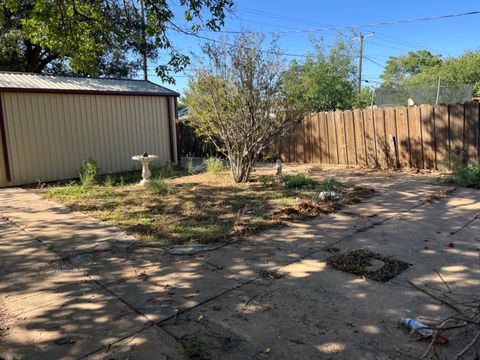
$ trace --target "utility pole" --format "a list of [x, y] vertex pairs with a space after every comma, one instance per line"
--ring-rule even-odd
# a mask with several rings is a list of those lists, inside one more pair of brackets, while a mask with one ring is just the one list
[[355, 37], [351, 39], [354, 40], [359, 40], [359, 61], [358, 78], [358, 82], [357, 86], [358, 92], [358, 99], [360, 99], [362, 83], [362, 75], [363, 55], [363, 42], [364, 38], [372, 37], [376, 34], [374, 33], [373, 32], [365, 35], [361, 33], [360, 33], [358, 37]]
[[148, 80], [148, 76], [147, 57], [147, 51], [145, 29], [145, 17], [144, 6], [144, 2], [145, 1], [141, 0], [139, 1], [140, 5], [141, 25], [141, 45], [142, 65], [143, 71], [144, 77], [143, 75], [144, 80]]

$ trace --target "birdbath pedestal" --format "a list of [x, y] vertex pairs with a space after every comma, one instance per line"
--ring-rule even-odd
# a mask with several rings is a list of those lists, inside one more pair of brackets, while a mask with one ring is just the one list
[[149, 155], [143, 154], [145, 155], [141, 155], [133, 156], [132, 159], [133, 160], [139, 161], [142, 165], [142, 179], [140, 183], [142, 185], [144, 185], [150, 181], [151, 173], [149, 169], [149, 163], [153, 160], [158, 158], [158, 156], [154, 155]]

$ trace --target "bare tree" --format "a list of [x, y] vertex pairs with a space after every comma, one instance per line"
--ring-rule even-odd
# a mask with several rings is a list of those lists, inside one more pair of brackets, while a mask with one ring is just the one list
[[303, 117], [303, 110], [298, 107], [299, 103], [287, 92], [283, 82], [283, 74], [285, 70], [285, 61], [274, 40], [266, 51], [262, 49], [263, 36], [243, 33], [236, 37], [233, 43], [208, 44], [203, 47], [205, 58], [198, 67], [187, 88], [184, 100], [190, 114], [189, 121], [194, 127], [198, 135], [204, 136], [212, 142], [218, 150], [228, 158], [235, 182], [247, 182], [257, 156], [278, 138], [287, 134]]

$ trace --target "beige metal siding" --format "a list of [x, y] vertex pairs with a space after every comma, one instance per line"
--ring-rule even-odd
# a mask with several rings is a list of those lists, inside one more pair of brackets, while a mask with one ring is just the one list
[[90, 157], [96, 160], [102, 173], [114, 173], [139, 169], [139, 165], [131, 159], [132, 155], [140, 154], [145, 151], [159, 156], [159, 161], [170, 161], [168, 102], [168, 97], [145, 96], [89, 95], [33, 93], [1, 93], [2, 98], [12, 178], [12, 182], [6, 183], [3, 166], [0, 171], [0, 186], [26, 184], [39, 180], [47, 181], [72, 178], [78, 176], [78, 169], [84, 160]]

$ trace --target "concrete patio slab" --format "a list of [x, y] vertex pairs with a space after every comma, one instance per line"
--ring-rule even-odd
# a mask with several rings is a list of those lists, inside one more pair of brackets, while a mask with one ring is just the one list
[[[412, 356], [419, 357], [429, 345], [406, 333], [398, 323], [403, 316], [414, 316], [426, 322], [443, 319], [453, 311], [410, 285], [409, 280], [437, 294], [450, 288], [451, 295], [458, 293], [466, 299], [480, 291], [480, 271], [478, 265], [480, 242], [480, 192], [460, 189], [444, 199], [429, 201], [448, 188], [435, 184], [431, 176], [391, 172], [367, 172], [354, 169], [324, 169], [319, 176], [337, 178], [377, 189], [376, 195], [362, 203], [349, 206], [338, 213], [313, 220], [295, 222], [213, 250], [189, 255], [173, 255], [161, 248], [140, 244], [120, 230], [21, 189], [1, 189], [0, 194], [0, 280], [0, 356], [5, 358], [64, 359], [175, 359], [198, 356], [213, 359], [321, 358], [330, 359], [406, 359]], [[381, 283], [332, 269], [325, 263], [333, 251], [346, 251], [363, 248], [408, 262], [410, 267], [388, 282]], [[471, 328], [448, 332], [450, 344], [436, 347], [442, 356], [450, 356], [459, 351], [474, 334]], [[175, 310], [180, 311], [175, 322]]]
[[0, 343], [0, 353], [7, 358], [62, 359], [76, 359], [94, 350], [117, 341], [145, 327], [146, 319], [133, 311], [127, 306], [107, 291], [93, 289], [80, 295], [66, 296], [54, 303], [24, 313], [11, 324], [9, 330]]
[[38, 195], [19, 188], [7, 188], [0, 191], [1, 214], [26, 229], [43, 243], [50, 246], [63, 256], [67, 257], [87, 252], [106, 250], [119, 243], [127, 243], [136, 240], [120, 230], [82, 213], [75, 212], [66, 207], [43, 198]]
[[126, 359], [137, 360], [144, 359], [167, 360], [176, 360], [185, 359], [184, 353], [180, 344], [176, 342], [174, 338], [161, 329], [155, 326], [151, 326], [146, 329], [135, 334], [119, 342], [83, 358], [90, 360], [119, 359]]

